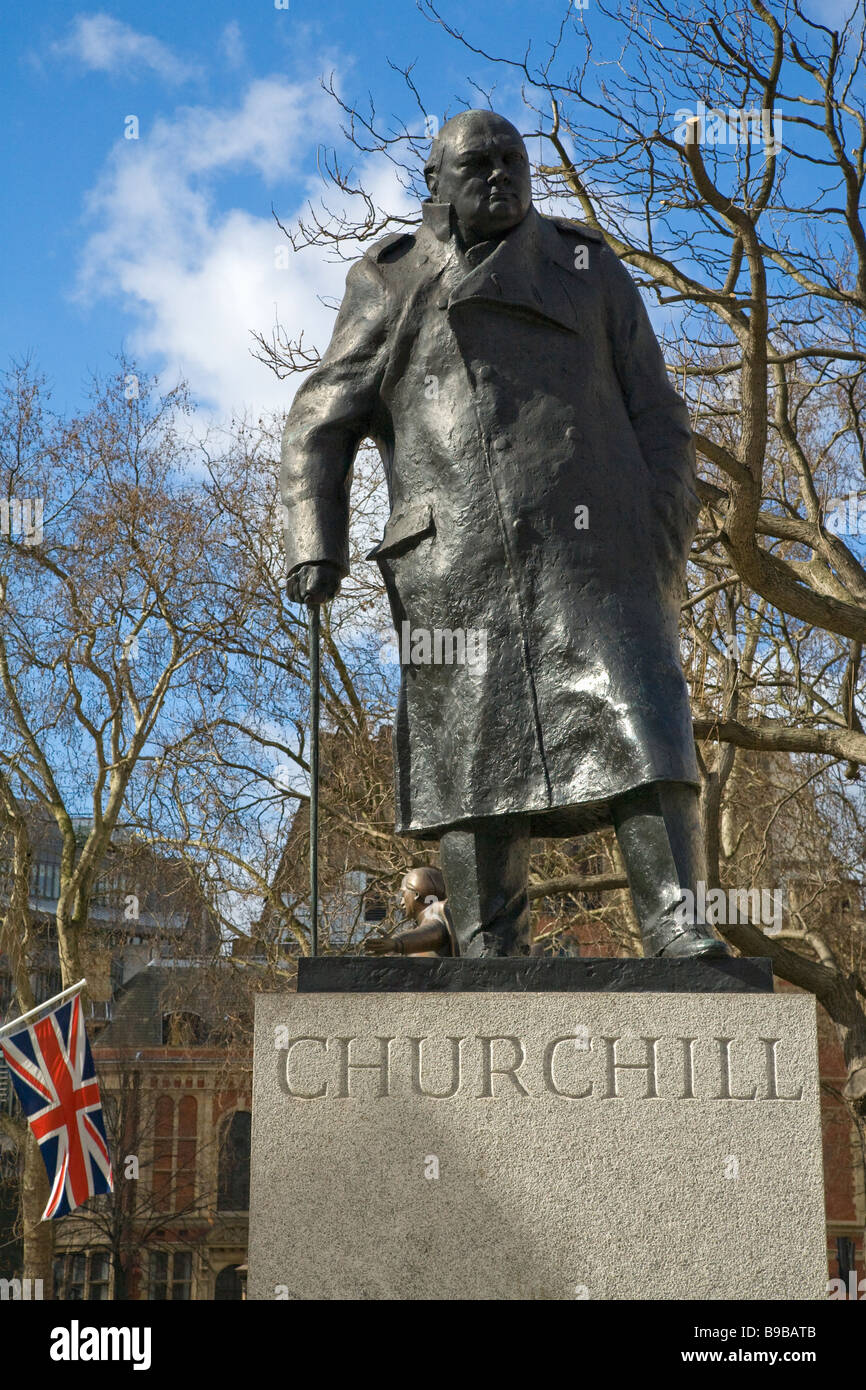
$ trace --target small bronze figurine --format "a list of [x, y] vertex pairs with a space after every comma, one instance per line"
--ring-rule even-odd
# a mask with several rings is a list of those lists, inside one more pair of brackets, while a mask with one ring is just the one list
[[433, 955], [443, 957], [457, 956], [459, 952], [453, 926], [445, 900], [446, 892], [444, 877], [438, 867], [417, 867], [406, 874], [401, 883], [399, 896], [405, 915], [417, 924], [390, 937], [385, 937], [365, 943], [365, 953], [375, 955]]

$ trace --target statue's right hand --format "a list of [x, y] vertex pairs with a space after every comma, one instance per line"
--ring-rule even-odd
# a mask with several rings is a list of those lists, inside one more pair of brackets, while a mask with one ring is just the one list
[[338, 567], [328, 562], [302, 564], [290, 575], [287, 584], [287, 595], [291, 602], [317, 606], [334, 598], [340, 589], [341, 577]]
[[366, 940], [363, 946], [364, 954], [377, 956], [386, 955], [403, 954], [398, 938], [392, 937], [380, 937]]

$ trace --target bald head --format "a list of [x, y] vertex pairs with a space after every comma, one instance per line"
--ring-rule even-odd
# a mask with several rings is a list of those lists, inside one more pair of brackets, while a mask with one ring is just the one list
[[470, 110], [459, 114], [444, 124], [433, 143], [425, 169], [425, 176], [432, 197], [437, 201], [450, 203], [454, 209], [462, 236], [467, 245], [502, 235], [523, 220], [531, 204], [531, 184], [528, 158], [522, 137], [515, 127], [503, 117], [487, 110]]
[[446, 896], [446, 887], [443, 872], [434, 866], [421, 866], [408, 871], [404, 876], [400, 886], [400, 895], [403, 908], [407, 916], [418, 918], [432, 900], [443, 900]]

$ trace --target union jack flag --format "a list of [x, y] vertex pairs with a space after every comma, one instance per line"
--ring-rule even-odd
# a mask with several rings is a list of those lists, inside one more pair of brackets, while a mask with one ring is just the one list
[[0, 1040], [16, 1092], [37, 1142], [51, 1182], [51, 1193], [42, 1220], [67, 1215], [94, 1194], [113, 1191], [113, 1177], [96, 1074], [82, 1016], [80, 996], [76, 995], [47, 1015]]

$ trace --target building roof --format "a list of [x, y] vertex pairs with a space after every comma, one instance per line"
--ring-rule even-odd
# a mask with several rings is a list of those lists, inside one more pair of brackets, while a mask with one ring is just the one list
[[98, 1038], [99, 1049], [130, 1048], [144, 1049], [164, 1046], [164, 1020], [167, 1015], [187, 1015], [201, 1020], [201, 1028], [191, 1046], [212, 1046], [217, 1039], [224, 1043], [228, 1032], [252, 1012], [249, 985], [224, 963], [186, 961], [174, 963], [153, 962], [133, 976], [120, 992], [114, 1005], [112, 1018]]

